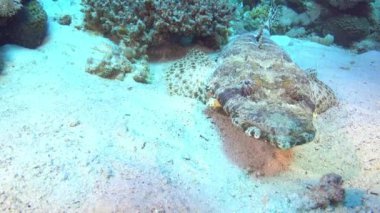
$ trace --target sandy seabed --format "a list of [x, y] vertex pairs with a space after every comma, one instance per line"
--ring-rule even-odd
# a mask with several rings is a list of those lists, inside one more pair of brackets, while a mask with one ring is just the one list
[[[109, 41], [94, 34], [76, 29], [81, 23], [80, 4], [73, 1], [42, 1], [49, 16], [49, 35], [44, 44], [34, 51], [11, 45], [0, 47], [7, 64], [0, 78], [0, 212], [24, 211], [47, 212], [86, 212], [136, 211], [145, 212], [165, 210], [169, 212], [294, 212], [298, 205], [294, 195], [305, 190], [308, 185], [316, 183], [321, 176], [332, 171], [343, 176], [347, 193], [346, 203], [332, 210], [347, 211], [361, 205], [379, 212], [380, 173], [380, 52], [373, 51], [358, 55], [336, 47], [329, 47], [281, 36], [272, 36], [273, 40], [285, 49], [299, 66], [305, 69], [316, 69], [319, 78], [333, 88], [339, 98], [339, 105], [318, 117], [315, 122], [318, 130], [317, 139], [309, 144], [297, 147], [290, 151], [279, 151], [261, 142], [245, 140], [229, 126], [222, 116], [205, 113], [206, 107], [197, 101], [181, 97], [169, 97], [165, 87], [164, 72], [171, 62], [151, 64], [154, 75], [152, 84], [146, 85], [135, 83], [130, 75], [123, 81], [114, 81], [100, 78], [85, 72], [87, 58], [101, 55], [112, 45]], [[73, 25], [61, 27], [54, 19], [65, 14], [73, 15]]]

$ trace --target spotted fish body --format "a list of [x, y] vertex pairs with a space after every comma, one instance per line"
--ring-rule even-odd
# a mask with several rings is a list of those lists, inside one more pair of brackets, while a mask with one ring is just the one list
[[171, 65], [169, 69], [166, 73], [166, 78], [168, 89], [170, 95], [178, 95], [187, 97], [197, 99], [204, 103], [208, 100], [206, 88], [208, 80], [215, 68], [215, 62], [209, 59], [205, 53], [195, 49], [193, 49], [183, 58], [175, 62]]
[[[337, 102], [331, 89], [313, 76], [308, 74], [299, 68], [281, 48], [265, 36], [259, 43], [254, 34], [244, 34], [234, 39], [219, 55], [216, 65], [208, 68], [210, 75], [203, 76], [206, 82], [202, 90], [218, 101], [229, 116], [233, 124], [243, 130], [249, 136], [267, 141], [279, 148], [286, 149], [313, 141], [316, 131], [313, 124], [313, 113], [322, 113]], [[193, 72], [198, 70], [184, 69]]]

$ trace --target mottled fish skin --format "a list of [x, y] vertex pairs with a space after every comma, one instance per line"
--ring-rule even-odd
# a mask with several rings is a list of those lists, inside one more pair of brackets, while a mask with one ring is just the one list
[[336, 98], [332, 90], [313, 75], [309, 75], [298, 67], [282, 49], [267, 37], [263, 37], [261, 45], [253, 33], [238, 36], [221, 51], [216, 63], [209, 59], [206, 54], [196, 51], [192, 51], [184, 58], [172, 65], [167, 73], [166, 77], [170, 94], [195, 98], [205, 103], [209, 97], [216, 99], [230, 117], [233, 124], [243, 130], [248, 136], [265, 140], [281, 149], [289, 149], [297, 145], [308, 143], [314, 139], [316, 130], [313, 125], [313, 113], [321, 113], [336, 104]]
[[[299, 68], [281, 48], [268, 38], [264, 37], [263, 42], [260, 46], [254, 34], [245, 34], [234, 39], [221, 53], [217, 63], [217, 67], [210, 80], [208, 87], [212, 96], [218, 100], [226, 113], [230, 116], [233, 124], [241, 128], [248, 135], [257, 138], [261, 138], [282, 149], [288, 149], [314, 140], [316, 130], [313, 125], [313, 112], [319, 113], [324, 111], [335, 104], [336, 100], [332, 90], [320, 81], [309, 77], [304, 71]], [[247, 90], [242, 82], [251, 82], [249, 93], [243, 93]]]
[[177, 95], [197, 99], [205, 104], [208, 99], [206, 88], [207, 83], [211, 74], [215, 69], [215, 62], [209, 59], [205, 53], [200, 51], [196, 49], [192, 49], [185, 57], [173, 63], [169, 68], [166, 73], [165, 79], [168, 87], [168, 91], [170, 95]]

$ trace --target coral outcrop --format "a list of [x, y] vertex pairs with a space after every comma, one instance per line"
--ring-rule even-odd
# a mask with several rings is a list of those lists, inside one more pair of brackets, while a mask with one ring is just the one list
[[[282, 8], [287, 8], [296, 12], [295, 18], [292, 18], [291, 24], [284, 26], [280, 21], [273, 31], [277, 33], [291, 35], [290, 31], [301, 27], [306, 29], [305, 37], [315, 41], [316, 36], [323, 38], [328, 35], [332, 35], [334, 38], [334, 43], [346, 47], [352, 47], [352, 45], [365, 39], [375, 30], [376, 25], [371, 16], [376, 10], [371, 4], [371, 0], [354, 0], [344, 1], [340, 0], [318, 1], [301, 1], [303, 6], [302, 9], [294, 4], [294, 0], [285, 0], [283, 5], [279, 6]], [[281, 11], [278, 20], [282, 20], [289, 16], [289, 13]]]
[[[340, 0], [331, 0], [325, 1], [319, 0], [315, 1], [309, 0], [302, 1], [296, 0], [283, 0], [271, 1], [267, 0], [262, 2], [249, 11], [239, 7], [240, 17], [234, 27], [239, 29], [234, 31], [241, 31], [240, 27], [248, 31], [257, 30], [266, 21], [271, 21], [272, 25], [269, 28], [271, 34], [285, 34], [291, 37], [304, 38], [324, 44], [328, 45], [334, 43], [349, 48], [354, 48], [363, 51], [363, 49], [378, 49], [379, 45], [380, 30], [379, 25], [379, 0], [372, 1], [370, 0], [350, 0], [346, 1]], [[361, 42], [367, 40], [364, 46]], [[260, 13], [260, 16], [255, 15]]]
[[16, 14], [16, 12], [20, 10], [22, 6], [21, 1], [19, 0], [0, 0], [0, 23], [2, 18], [3, 20], [8, 17], [11, 17]]
[[95, 58], [88, 58], [87, 64], [86, 71], [92, 74], [95, 74], [101, 77], [105, 78], [123, 80], [126, 73], [130, 73], [132, 70], [132, 65], [125, 55], [124, 48], [115, 45], [111, 47], [110, 51], [104, 53], [103, 58], [99, 59]]
[[42, 44], [44, 38], [45, 38], [47, 30], [47, 14], [43, 9], [40, 3], [36, 0], [29, 0], [27, 1], [23, 1], [22, 7], [13, 15], [0, 25], [0, 44], [4, 44], [9, 43], [15, 44], [29, 48], [35, 48]]
[[209, 0], [188, 0], [179, 2], [174, 0], [166, 0], [162, 1], [154, 0], [107, 0], [103, 1], [93, 0], [83, 0], [85, 16], [85, 27], [90, 30], [96, 31], [111, 39], [117, 43], [122, 42], [130, 49], [130, 57], [127, 58], [133, 63], [137, 59], [145, 58], [148, 48], [158, 47], [167, 43], [178, 43], [180, 44], [197, 43], [213, 48], [218, 48], [227, 42], [229, 21], [232, 19], [235, 9], [233, 5], [226, 0], [219, 1]]
[[[181, 62], [170, 67], [167, 74], [170, 81], [168, 87], [171, 94], [184, 95], [190, 97], [198, 97], [202, 100], [207, 97], [215, 98], [217, 102], [229, 116], [233, 124], [241, 129], [249, 136], [267, 141], [279, 148], [286, 149], [312, 141], [315, 136], [315, 129], [313, 123], [313, 113], [321, 113], [336, 104], [336, 98], [332, 90], [322, 82], [317, 79], [315, 75], [308, 74], [295, 65], [284, 51], [267, 37], [260, 39], [255, 34], [245, 34], [239, 36], [226, 47], [222, 51], [213, 72], [208, 71], [211, 69], [207, 59], [202, 59], [203, 63], [195, 66], [205, 67], [204, 69], [192, 69], [194, 65], [190, 62], [206, 55], [199, 54], [190, 55], [186, 58], [187, 62]], [[194, 91], [206, 91], [206, 95], [194, 96]], [[196, 84], [197, 80], [203, 83], [206, 79], [206, 83]], [[212, 73], [209, 77], [206, 73]], [[194, 73], [200, 71], [200, 74]]]
[[350, 15], [341, 15], [339, 16], [335, 16], [328, 19], [327, 20], [324, 25], [325, 30], [333, 34], [336, 42], [344, 46], [351, 46], [355, 41], [359, 41], [363, 39], [370, 34], [370, 24], [367, 18], [363, 17], [359, 17]]
[[328, 0], [328, 3], [332, 6], [340, 10], [345, 10], [353, 8], [359, 4], [367, 4], [371, 2], [371, 0]]

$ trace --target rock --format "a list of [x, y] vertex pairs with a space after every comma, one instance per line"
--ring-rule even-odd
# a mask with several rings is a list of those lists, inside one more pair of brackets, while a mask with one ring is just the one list
[[311, 41], [322, 44], [323, 45], [329, 46], [333, 44], [334, 42], [334, 36], [330, 34], [328, 34], [324, 37], [321, 37], [316, 35], [312, 35], [308, 37], [310, 41]]
[[306, 35], [306, 31], [304, 27], [301, 27], [297, 28], [295, 27], [293, 28], [286, 33], [287, 36], [294, 38], [298, 38], [302, 37]]
[[137, 82], [145, 84], [151, 83], [152, 79], [152, 75], [150, 71], [148, 62], [144, 60], [139, 61], [141, 62], [135, 64], [135, 69], [137, 72], [133, 77], [133, 79]]
[[352, 45], [353, 50], [354, 50], [358, 53], [363, 53], [371, 50], [375, 50], [379, 51], [380, 49], [380, 42], [370, 39], [364, 39], [363, 41], [357, 42]]
[[370, 32], [370, 24], [367, 18], [348, 15], [344, 14], [345, 15], [335, 16], [325, 21], [324, 27], [326, 32], [333, 35], [337, 44], [347, 47], [351, 46], [355, 42], [357, 42], [365, 38]]
[[119, 46], [114, 45], [114, 46], [109, 47], [110, 49], [104, 51], [104, 53], [101, 58], [90, 58], [87, 60], [86, 71], [92, 74], [95, 74], [101, 77], [111, 79], [123, 80], [126, 74], [132, 72], [133, 66], [129, 60], [125, 56], [125, 46], [120, 44]]
[[360, 3], [369, 3], [372, 1], [370, 0], [328, 0], [329, 4], [334, 7], [340, 10], [345, 10], [353, 8], [359, 4]]

